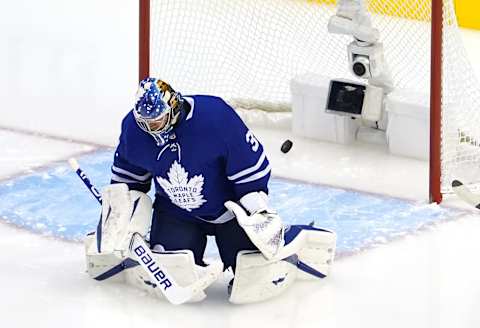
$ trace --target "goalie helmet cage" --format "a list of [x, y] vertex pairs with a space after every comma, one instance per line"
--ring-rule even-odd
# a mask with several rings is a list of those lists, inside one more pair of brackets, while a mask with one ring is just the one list
[[[139, 46], [139, 79], [152, 75], [166, 80], [184, 93], [200, 93], [217, 95], [227, 99], [243, 99], [264, 104], [288, 104], [290, 99], [289, 82], [298, 74], [314, 73], [336, 78], [356, 79], [348, 69], [346, 46], [352, 39], [348, 36], [328, 33], [326, 27], [329, 19], [336, 11], [334, 0], [139, 0], [140, 25]], [[452, 192], [451, 181], [460, 178], [474, 190], [480, 190], [480, 90], [463, 45], [455, 14], [453, 0], [363, 0], [364, 4], [370, 14], [373, 26], [380, 30], [380, 41], [384, 44], [386, 60], [389, 66], [396, 89], [413, 90], [425, 95], [418, 102], [430, 108], [430, 201], [440, 203], [443, 194]]]

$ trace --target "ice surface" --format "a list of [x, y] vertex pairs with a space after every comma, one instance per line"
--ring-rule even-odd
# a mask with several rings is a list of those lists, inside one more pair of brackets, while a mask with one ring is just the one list
[[[0, 217], [5, 217], [4, 211], [24, 211], [13, 217], [18, 225], [23, 224], [28, 230], [15, 228], [0, 221], [0, 289], [2, 293], [0, 308], [2, 327], [136, 327], [199, 327], [218, 328], [273, 327], [280, 328], [295, 327], [349, 328], [354, 327], [475, 328], [480, 326], [479, 306], [480, 286], [477, 282], [480, 275], [478, 232], [480, 228], [480, 215], [456, 218], [456, 212], [445, 208], [355, 192], [280, 179], [272, 181], [272, 197], [286, 219], [300, 221], [314, 219], [320, 224], [339, 230], [339, 246], [355, 250], [358, 244], [371, 246], [384, 241], [388, 243], [338, 259], [334, 264], [332, 274], [325, 280], [313, 282], [299, 282], [278, 298], [266, 302], [244, 306], [232, 306], [227, 299], [226, 286], [231, 275], [227, 274], [207, 290], [208, 298], [199, 304], [174, 307], [163, 301], [154, 299], [128, 286], [91, 280], [85, 272], [84, 252], [81, 243], [56, 238], [72, 239], [81, 238], [83, 231], [88, 231], [98, 216], [98, 205], [75, 174], [67, 167], [66, 158], [85, 150], [72, 143], [24, 138], [23, 134], [11, 135], [0, 134], [0, 143], [8, 144], [12, 162], [0, 166]], [[107, 183], [111, 153], [99, 152], [91, 156], [77, 157], [94, 183], [101, 186]], [[279, 157], [272, 151], [273, 161], [284, 167], [283, 174], [295, 167], [296, 179], [310, 180], [314, 164], [301, 157]], [[282, 208], [284, 198], [293, 198], [287, 202], [302, 204], [302, 208], [318, 207], [319, 213], [300, 212], [297, 216], [288, 216], [294, 206]], [[331, 148], [310, 144], [308, 151], [320, 157], [332, 155]], [[396, 181], [404, 192], [410, 192], [411, 184], [399, 174]], [[261, 136], [278, 142], [277, 134], [264, 131]], [[314, 167], [318, 172], [327, 170], [324, 160], [321, 167]], [[34, 164], [28, 172], [24, 171], [24, 163]], [[405, 162], [398, 162], [397, 169], [405, 170]], [[399, 233], [408, 235], [393, 240]], [[300, 148], [298, 141], [292, 155]], [[356, 160], [365, 163], [360, 155]], [[311, 201], [307, 207], [304, 198]], [[41, 232], [32, 234], [28, 229]]]
[[[279, 178], [272, 178], [269, 185], [272, 207], [278, 211], [286, 224], [307, 224], [313, 221], [316, 226], [334, 230], [338, 236], [337, 250], [340, 254], [351, 253], [405, 234], [417, 231], [432, 224], [459, 216], [462, 211], [421, 203], [416, 203], [403, 200], [351, 191]], [[65, 163], [27, 175], [0, 183], [0, 203], [5, 204], [0, 209], [0, 214], [6, 221], [46, 235], [51, 235], [69, 240], [80, 241], [86, 233], [95, 230], [100, 212], [100, 207], [75, 173]], [[82, 168], [93, 182], [99, 189], [110, 182], [110, 168], [113, 156], [112, 151], [99, 151], [93, 154], [83, 156], [79, 158]], [[217, 253], [214, 246], [210, 243], [207, 249], [207, 256], [213, 256]]]

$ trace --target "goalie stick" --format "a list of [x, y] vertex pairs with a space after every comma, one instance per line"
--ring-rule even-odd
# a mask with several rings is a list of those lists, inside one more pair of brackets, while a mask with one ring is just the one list
[[[168, 301], [176, 305], [181, 304], [189, 300], [198, 293], [202, 291], [214, 281], [217, 277], [218, 265], [209, 265], [206, 274], [201, 278], [190, 285], [184, 287], [179, 285], [171, 274], [163, 267], [161, 263], [156, 262], [152, 252], [140, 234], [134, 233], [131, 240], [129, 248], [129, 252], [132, 258], [138, 262], [146, 272], [151, 280], [156, 282], [155, 292], [158, 293], [158, 289]], [[100, 204], [102, 203], [101, 194], [90, 181], [85, 173], [80, 167], [77, 161], [72, 157], [68, 162], [73, 169]]]
[[453, 180], [452, 182], [452, 186], [453, 190], [458, 197], [478, 209], [480, 209], [480, 195], [475, 194], [459, 180]]

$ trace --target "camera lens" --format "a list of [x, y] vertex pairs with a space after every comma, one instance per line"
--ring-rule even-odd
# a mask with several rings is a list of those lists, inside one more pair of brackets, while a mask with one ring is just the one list
[[363, 63], [361, 63], [357, 62], [353, 64], [353, 70], [354, 74], [360, 77], [362, 77], [364, 76], [366, 72], [366, 68]]

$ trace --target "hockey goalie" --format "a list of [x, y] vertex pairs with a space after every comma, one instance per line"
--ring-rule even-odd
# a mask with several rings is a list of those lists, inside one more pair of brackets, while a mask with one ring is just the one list
[[[266, 300], [284, 292], [297, 278], [317, 280], [327, 276], [334, 258], [336, 237], [334, 232], [309, 225], [284, 226], [281, 217], [269, 206], [268, 185], [270, 174], [270, 165], [261, 143], [226, 102], [217, 97], [201, 95], [183, 96], [164, 81], [154, 78], [147, 78], [140, 83], [134, 108], [124, 117], [120, 138], [113, 160], [111, 184], [103, 190], [101, 217], [96, 231], [87, 236], [85, 243], [88, 273], [96, 280], [120, 280], [177, 304], [200, 301], [206, 297], [205, 289], [214, 282], [224, 270], [231, 268], [234, 275], [228, 287], [230, 302], [239, 304]], [[204, 258], [207, 236], [214, 236], [221, 262], [205, 263]], [[153, 180], [155, 187], [154, 202], [147, 194]]]

